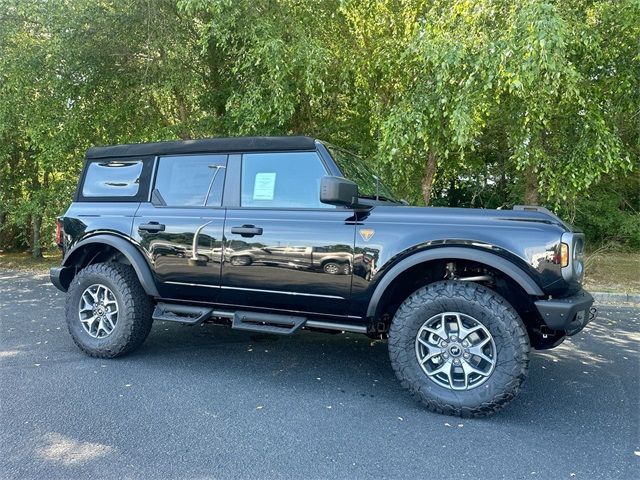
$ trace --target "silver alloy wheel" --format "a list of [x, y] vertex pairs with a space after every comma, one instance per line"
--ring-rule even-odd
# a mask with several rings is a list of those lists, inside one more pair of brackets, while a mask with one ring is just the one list
[[82, 293], [79, 304], [79, 318], [82, 326], [89, 335], [94, 338], [105, 338], [112, 332], [116, 325], [118, 313], [118, 304], [114, 294], [109, 288], [101, 284], [92, 284]]
[[488, 379], [493, 372], [497, 361], [497, 352], [494, 340], [488, 329], [476, 319], [468, 315], [457, 312], [446, 312], [434, 316], [427, 320], [418, 331], [415, 343], [415, 350], [418, 363], [430, 380], [443, 387], [453, 390], [468, 390], [478, 387]]
[[324, 267], [324, 271], [329, 274], [334, 274], [334, 275], [339, 273], [340, 269], [339, 265], [335, 263], [326, 263]]

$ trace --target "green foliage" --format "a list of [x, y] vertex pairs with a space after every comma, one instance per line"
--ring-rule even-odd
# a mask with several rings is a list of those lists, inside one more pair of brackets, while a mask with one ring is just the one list
[[588, 197], [576, 202], [573, 208], [566, 208], [566, 216], [572, 219], [575, 224], [580, 226], [594, 243], [617, 249], [628, 247], [636, 250], [640, 249], [640, 176], [636, 175], [630, 177], [614, 178], [607, 178], [593, 189]]
[[54, 219], [70, 201], [85, 150], [89, 145], [245, 134], [311, 134], [362, 153], [398, 192], [413, 203], [496, 208], [537, 200], [583, 226], [592, 242], [615, 241], [638, 249], [638, 183], [640, 150], [640, 5], [637, 0], [544, 0], [195, 0], [0, 0], [0, 228], [2, 247], [28, 247], [50, 246]]

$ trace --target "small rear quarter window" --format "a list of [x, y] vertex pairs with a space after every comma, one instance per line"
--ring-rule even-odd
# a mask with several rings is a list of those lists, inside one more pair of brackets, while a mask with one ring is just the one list
[[109, 160], [92, 162], [88, 164], [82, 190], [82, 197], [134, 197], [138, 194], [140, 187], [140, 179], [143, 169], [143, 164], [142, 160], [127, 161], [123, 160]]

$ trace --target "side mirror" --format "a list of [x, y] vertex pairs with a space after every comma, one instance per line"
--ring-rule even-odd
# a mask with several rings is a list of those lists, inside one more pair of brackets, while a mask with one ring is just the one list
[[352, 206], [357, 203], [358, 197], [358, 187], [356, 183], [341, 177], [329, 176], [321, 177], [320, 190], [320, 201], [327, 204], [345, 206]]

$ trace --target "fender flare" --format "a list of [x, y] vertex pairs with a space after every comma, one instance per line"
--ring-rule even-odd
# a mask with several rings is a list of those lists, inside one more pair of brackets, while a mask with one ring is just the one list
[[140, 251], [133, 243], [115, 235], [105, 234], [98, 234], [82, 240], [72, 247], [66, 255], [62, 263], [63, 269], [74, 266], [69, 262], [75, 252], [87, 245], [94, 244], [105, 244], [114, 248], [124, 255], [133, 267], [140, 282], [146, 293], [151, 296], [156, 298], [160, 297], [154, 279], [150, 266]]
[[540, 297], [545, 295], [539, 286], [527, 273], [518, 266], [506, 259], [495, 254], [471, 248], [457, 247], [440, 247], [421, 251], [413, 254], [394, 265], [379, 281], [369, 302], [366, 316], [375, 318], [379, 303], [386, 289], [401, 273], [418, 264], [434, 260], [449, 259], [470, 260], [485, 264], [501, 272], [509, 277], [519, 285], [529, 295]]

